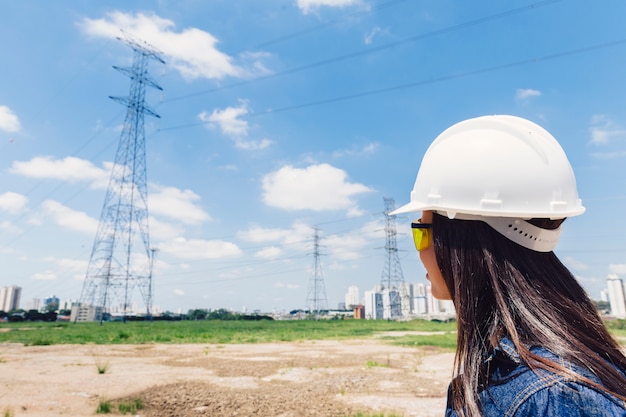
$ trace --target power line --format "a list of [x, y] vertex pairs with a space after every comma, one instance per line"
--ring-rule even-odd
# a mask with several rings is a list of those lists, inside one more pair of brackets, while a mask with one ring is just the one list
[[[593, 45], [541, 56], [477, 69], [438, 77], [371, 90], [304, 103], [248, 114], [249, 117], [285, 112], [299, 109], [344, 101], [381, 94], [388, 92], [406, 89], [458, 79], [497, 71], [556, 59], [626, 44], [626, 38], [617, 40]], [[175, 130], [205, 125], [211, 122], [195, 122], [187, 124], [163, 128], [160, 130]]]
[[[252, 47], [252, 49], [256, 49], [276, 44], [318, 31], [337, 24], [341, 20], [331, 20], [327, 22], [302, 30], [285, 35], [260, 43]], [[351, 17], [385, 9], [391, 7], [395, 6], [408, 0], [389, 0], [391, 1], [382, 2], [370, 9], [366, 10], [347, 14], [343, 16], [342, 21], [347, 17]]]
[[162, 104], [207, 94], [257, 82], [303, 71], [310, 69], [328, 65], [345, 60], [378, 52], [431, 37], [452, 32], [525, 12], [557, 2], [562, 0], [545, 0], [545, 1], [534, 3], [530, 5], [514, 9], [462, 23], [445, 28], [417, 35], [394, 42], [383, 45], [349, 53], [326, 59], [312, 63], [278, 72], [251, 79], [238, 82], [219, 87], [200, 91], [164, 100]]

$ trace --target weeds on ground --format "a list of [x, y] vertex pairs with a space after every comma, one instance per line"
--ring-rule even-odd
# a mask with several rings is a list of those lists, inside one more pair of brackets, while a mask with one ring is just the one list
[[99, 375], [100, 374], [104, 374], [109, 370], [110, 366], [109, 362], [101, 362], [97, 360], [96, 363], [96, 367]]
[[11, 409], [8, 408], [3, 411], [3, 417], [14, 417], [15, 415], [12, 409]]
[[118, 409], [122, 415], [126, 415], [128, 413], [132, 414], [136, 414], [138, 410], [144, 409], [143, 408], [143, 404], [141, 400], [142, 399], [136, 399], [129, 402], [122, 402], [118, 404]]
[[41, 337], [36, 338], [29, 343], [26, 343], [26, 345], [35, 346], [48, 346], [53, 344], [53, 340], [47, 337], [43, 336]]
[[456, 339], [457, 337], [456, 332], [445, 332], [442, 334], [434, 334], [426, 336], [406, 335], [397, 337], [389, 336], [383, 337], [380, 339], [385, 340], [394, 345], [409, 347], [427, 346], [439, 348], [443, 350], [454, 350], [456, 347]]
[[368, 360], [366, 364], [367, 369], [368, 368], [379, 367], [389, 367], [389, 364], [382, 364], [376, 361]]
[[112, 409], [112, 405], [110, 400], [101, 400], [98, 405], [96, 412], [98, 414], [106, 414], [110, 413]]

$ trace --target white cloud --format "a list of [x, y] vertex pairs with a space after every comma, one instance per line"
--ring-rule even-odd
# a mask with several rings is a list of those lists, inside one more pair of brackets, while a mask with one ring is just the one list
[[589, 269], [589, 266], [581, 261], [576, 259], [572, 257], [566, 257], [563, 261], [568, 267], [570, 269], [573, 271], [577, 272], [584, 271]]
[[591, 139], [590, 142], [595, 145], [607, 145], [616, 141], [620, 141], [626, 140], [626, 130], [616, 124], [608, 117], [604, 115], [594, 115], [591, 121], [589, 130], [590, 130]]
[[56, 280], [58, 276], [54, 273], [50, 271], [46, 271], [42, 273], [35, 273], [32, 278], [36, 280], [48, 280], [46, 281], [52, 280]]
[[222, 133], [230, 138], [238, 149], [247, 150], [262, 150], [272, 145], [274, 142], [268, 139], [254, 140], [250, 140], [244, 139], [248, 136], [249, 130], [249, 125], [247, 121], [240, 118], [249, 113], [248, 106], [248, 101], [239, 99], [240, 105], [237, 107], [228, 107], [224, 109], [214, 109], [212, 113], [202, 112], [197, 116], [200, 120], [209, 124], [209, 127], [219, 128]]
[[354, 146], [348, 149], [334, 151], [332, 155], [334, 158], [338, 158], [346, 156], [359, 156], [370, 155], [375, 153], [379, 147], [379, 143], [369, 143], [365, 145], [360, 147]]
[[381, 221], [372, 221], [365, 224], [358, 229], [348, 234], [342, 235], [331, 235], [324, 238], [324, 245], [326, 246], [328, 254], [334, 259], [349, 261], [360, 259], [367, 255], [366, 249], [368, 248], [384, 246], [385, 242], [385, 237], [384, 226]]
[[16, 234], [20, 232], [20, 229], [13, 224], [12, 222], [7, 221], [3, 221], [1, 222], [0, 223], [0, 231], [6, 232], [7, 233]]
[[287, 237], [292, 231], [288, 229], [269, 229], [258, 227], [253, 227], [245, 231], [241, 231], [237, 233], [238, 238], [246, 241], [253, 242], [262, 242], [279, 241]]
[[44, 261], [54, 263], [62, 271], [64, 276], [70, 274], [76, 280], [83, 280], [88, 266], [88, 261], [81, 259], [57, 258], [50, 256], [43, 259]]
[[262, 139], [257, 141], [253, 140], [244, 140], [240, 138], [234, 139], [235, 145], [238, 149], [247, 150], [262, 150], [267, 148], [273, 144], [274, 142], [268, 139]]
[[44, 261], [53, 263], [65, 270], [76, 272], [83, 272], [83, 273], [87, 270], [88, 264], [87, 260], [78, 259], [62, 258], [58, 258], [50, 256], [43, 258]]
[[196, 202], [200, 200], [200, 196], [189, 190], [183, 190], [173, 187], [169, 187], [153, 186], [155, 192], [149, 194], [149, 213], [160, 214], [187, 224], [199, 224], [212, 219], [206, 212], [196, 205]]
[[23, 195], [17, 193], [11, 192], [6, 192], [0, 195], [0, 209], [10, 214], [16, 214], [22, 211], [26, 205], [28, 199]]
[[[190, 80], [198, 78], [215, 79], [221, 79], [225, 77], [247, 77], [267, 71], [261, 62], [255, 61], [249, 64], [249, 70], [235, 64], [232, 57], [217, 49], [218, 39], [209, 33], [197, 28], [187, 28], [179, 32], [175, 32], [175, 23], [171, 20], [162, 18], [155, 14], [145, 14], [141, 13], [133, 14], [114, 11], [99, 19], [90, 19], [86, 18], [79, 22], [79, 27], [88, 35], [113, 39], [119, 36], [122, 29], [136, 38], [146, 42], [163, 52], [165, 61], [185, 78]], [[263, 55], [249, 54], [243, 56], [244, 60], [263, 58]]]
[[380, 27], [376, 26], [369, 32], [364, 36], [364, 42], [366, 45], [370, 45], [373, 41], [373, 40], [378, 34], [382, 33], [382, 29]]
[[237, 165], [233, 164], [229, 164], [225, 165], [218, 167], [217, 168], [224, 171], [238, 172], [239, 171], [239, 167]]
[[609, 266], [609, 270], [611, 274], [616, 274], [620, 276], [626, 276], [626, 264], [610, 264]]
[[150, 234], [151, 239], [162, 240], [169, 240], [181, 235], [182, 231], [182, 228], [173, 225], [169, 223], [163, 222], [151, 215], [149, 220], [149, 224]]
[[373, 243], [362, 236], [354, 235], [340, 236], [342, 235], [330, 235], [323, 241], [328, 251], [334, 258], [342, 260], [354, 260], [363, 258], [363, 251], [364, 247]]
[[345, 7], [354, 5], [361, 4], [361, 0], [297, 0], [297, 5], [301, 10], [303, 14], [307, 14], [318, 9], [322, 6], [331, 7]]
[[277, 282], [272, 285], [276, 288], [279, 288], [296, 289], [300, 288], [300, 286], [301, 285], [288, 283], [286, 284], [282, 282]]
[[76, 211], [65, 206], [53, 200], [45, 200], [41, 205], [42, 208], [46, 216], [52, 219], [57, 224], [70, 230], [76, 231], [90, 235], [95, 235], [98, 225], [98, 220], [90, 217], [83, 212]]
[[263, 249], [257, 252], [256, 251], [255, 257], [263, 259], [274, 259], [281, 255], [283, 251], [279, 248], [274, 246], [271, 246]]
[[21, 125], [19, 120], [15, 113], [8, 107], [0, 104], [0, 129], [9, 132], [17, 132], [21, 130]]
[[274, 172], [265, 175], [262, 181], [263, 185], [263, 201], [269, 206], [290, 210], [311, 210], [316, 211], [345, 210], [351, 215], [359, 215], [360, 211], [353, 197], [359, 194], [373, 191], [368, 187], [361, 184], [347, 182], [347, 172], [327, 164], [318, 164], [301, 169], [290, 166], [285, 166]]
[[186, 295], [185, 294], [185, 292], [181, 289], [176, 289], [173, 291], [175, 295], [180, 296]]
[[105, 168], [99, 168], [95, 166], [89, 161], [73, 157], [67, 157], [61, 160], [55, 160], [49, 156], [39, 156], [25, 162], [14, 161], [9, 171], [10, 173], [33, 178], [62, 180], [74, 182], [83, 181], [90, 181], [93, 188], [107, 188], [112, 163], [104, 164]]
[[533, 97], [538, 97], [542, 95], [541, 91], [533, 89], [521, 89], [521, 88], [516, 90], [515, 98], [518, 100], [525, 101], [529, 100]]
[[162, 242], [159, 246], [160, 251], [176, 256], [182, 259], [217, 259], [241, 255], [241, 250], [234, 243], [217, 240], [186, 239], [182, 237], [179, 237], [166, 242]]
[[598, 159], [614, 159], [619, 158], [626, 157], [626, 151], [616, 151], [614, 152], [595, 152], [591, 153], [591, 156]]
[[268, 242], [277, 242], [292, 250], [309, 250], [310, 248], [314, 233], [314, 229], [310, 226], [303, 223], [295, 222], [290, 229], [273, 229], [263, 228], [255, 226], [245, 231], [241, 231], [237, 233], [237, 237], [242, 240], [249, 242], [259, 243]]
[[614, 130], [598, 127], [591, 127], [591, 143], [598, 145], [604, 145], [608, 144], [616, 139], [621, 139], [626, 138], [626, 130]]
[[219, 127], [223, 134], [232, 137], [245, 137], [248, 133], [248, 122], [239, 118], [248, 114], [248, 102], [245, 100], [240, 100], [240, 107], [227, 107], [224, 109], [214, 109], [210, 115], [203, 111], [198, 117], [204, 122], [208, 122], [211, 127]]

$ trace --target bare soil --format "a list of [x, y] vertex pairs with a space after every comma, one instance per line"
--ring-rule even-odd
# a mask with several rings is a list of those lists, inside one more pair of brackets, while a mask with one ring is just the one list
[[155, 344], [147, 345], [65, 345], [25, 347], [18, 344], [0, 344], [0, 415], [18, 417], [70, 416], [74, 417], [95, 415], [100, 402], [110, 401], [114, 408], [112, 414], [119, 414], [117, 404], [140, 400], [144, 407], [135, 415], [188, 417], [207, 416], [304, 417], [353, 416], [360, 412], [367, 415], [375, 413], [398, 416], [440, 416], [444, 413], [446, 388], [452, 372], [453, 353], [431, 348], [410, 348], [393, 346], [374, 339], [363, 340], [231, 345], [188, 344], [184, 345]]

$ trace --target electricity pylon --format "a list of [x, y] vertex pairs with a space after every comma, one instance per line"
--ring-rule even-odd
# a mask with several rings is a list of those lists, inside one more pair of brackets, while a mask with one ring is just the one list
[[124, 39], [118, 38], [133, 49], [133, 67], [112, 67], [131, 78], [129, 97], [109, 97], [127, 107], [126, 116], [109, 182], [93, 247], [81, 294], [79, 307], [93, 309], [88, 320], [102, 321], [104, 313], [120, 312], [125, 320], [132, 307], [132, 296], [135, 286], [139, 289], [146, 307], [147, 316], [151, 317], [152, 299], [152, 272], [155, 250], [150, 248], [149, 237], [144, 120], [146, 114], [159, 118], [145, 103], [146, 86], [163, 90], [148, 74], [148, 64], [151, 59], [164, 64], [161, 53], [144, 42], [140, 42], [125, 34]]
[[319, 319], [321, 311], [328, 310], [328, 305], [320, 259], [319, 228], [315, 227], [314, 230], [314, 263], [311, 278], [310, 276], [307, 300], [307, 304], [309, 312], [314, 319]]
[[401, 293], [405, 292], [404, 287], [404, 278], [398, 254], [396, 225], [394, 216], [389, 215], [395, 208], [395, 203], [394, 199], [384, 197], [385, 209], [383, 213], [385, 217], [385, 229], [386, 241], [385, 245], [386, 257], [381, 278], [381, 286], [388, 296], [388, 302], [384, 307], [384, 314], [385, 318], [392, 319], [402, 316], [401, 301]]

